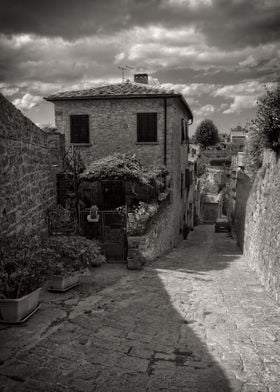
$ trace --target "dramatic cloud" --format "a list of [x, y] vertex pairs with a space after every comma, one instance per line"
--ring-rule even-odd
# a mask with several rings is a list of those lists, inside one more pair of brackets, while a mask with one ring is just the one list
[[42, 97], [37, 96], [33, 96], [28, 93], [27, 92], [20, 100], [19, 98], [14, 100], [13, 103], [16, 106], [23, 111], [28, 110], [34, 107], [41, 101], [42, 101]]
[[182, 93], [191, 105], [197, 119], [209, 116], [226, 125], [230, 120], [234, 121], [234, 114], [239, 113], [239, 120], [253, 114], [257, 97], [263, 93], [265, 83], [279, 80], [280, 42], [280, 4], [278, 0], [112, 0], [85, 0], [81, 3], [73, 0], [40, 2], [36, 0], [2, 0], [0, 16], [0, 90], [28, 114], [39, 116], [43, 111], [52, 110], [52, 106], [41, 102], [42, 97], [59, 90], [83, 88], [121, 81], [121, 66], [128, 65], [124, 77], [132, 80], [134, 72], [148, 72], [153, 84], [159, 82]]

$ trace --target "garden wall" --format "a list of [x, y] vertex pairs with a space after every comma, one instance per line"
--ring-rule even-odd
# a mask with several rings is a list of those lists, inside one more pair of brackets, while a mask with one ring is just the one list
[[234, 221], [234, 233], [236, 236], [237, 245], [243, 250], [244, 248], [244, 234], [245, 224], [246, 208], [247, 200], [249, 196], [252, 185], [249, 177], [242, 171], [240, 169], [237, 173], [236, 192], [235, 210]]
[[0, 93], [0, 235], [6, 234], [10, 234], [21, 231], [29, 232], [32, 229], [46, 229], [46, 212], [48, 207], [56, 201], [56, 172], [61, 170], [62, 164], [60, 151], [62, 140], [59, 134], [53, 135], [49, 135], [39, 128], [27, 118], [7, 100]]
[[174, 221], [174, 217], [173, 206], [169, 205], [160, 212], [154, 221], [153, 224], [145, 235], [138, 237], [128, 237], [128, 253], [133, 252], [133, 247], [135, 247], [135, 244], [139, 244], [139, 251], [146, 261], [151, 261], [160, 256], [173, 247], [173, 237], [174, 227], [173, 223]]
[[247, 204], [246, 212], [245, 229], [244, 252], [248, 260], [249, 264], [258, 274], [267, 291], [280, 303], [280, 162], [274, 152], [270, 151], [265, 151], [264, 156], [263, 165], [258, 172], [253, 185]]

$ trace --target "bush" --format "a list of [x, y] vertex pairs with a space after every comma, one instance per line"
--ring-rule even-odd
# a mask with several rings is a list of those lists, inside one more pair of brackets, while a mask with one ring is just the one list
[[2, 236], [0, 240], [0, 296], [4, 298], [19, 298], [31, 292], [40, 287], [47, 278], [49, 268], [48, 264], [43, 262], [42, 253], [42, 239], [39, 235], [32, 233], [28, 235], [20, 233], [9, 237]]
[[83, 270], [90, 266], [96, 266], [105, 262], [105, 258], [100, 251], [100, 244], [96, 241], [90, 240], [80, 236], [52, 236], [44, 243], [43, 255], [44, 259], [50, 267], [51, 273], [55, 275], [60, 275]]
[[260, 134], [259, 136], [262, 144], [265, 148], [270, 148], [279, 154], [280, 148], [280, 86], [279, 83], [274, 90], [270, 90], [266, 89], [266, 95], [259, 99], [258, 103], [257, 114], [256, 118], [253, 122], [257, 129]]
[[129, 211], [128, 226], [128, 234], [131, 235], [142, 235], [145, 231], [147, 227], [148, 224], [153, 216], [158, 212], [159, 206], [157, 203], [150, 203], [150, 204], [143, 202], [139, 202], [138, 206], [136, 206], [130, 213]]
[[262, 165], [263, 154], [264, 144], [263, 135], [261, 131], [257, 127], [257, 126], [252, 123], [247, 126], [248, 132], [248, 137], [245, 152], [245, 171], [248, 176], [253, 180], [258, 170]]

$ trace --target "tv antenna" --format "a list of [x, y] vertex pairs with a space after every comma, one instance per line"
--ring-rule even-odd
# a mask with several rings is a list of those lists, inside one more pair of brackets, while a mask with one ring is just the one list
[[124, 66], [119, 66], [117, 67], [121, 70], [122, 74], [122, 80], [124, 83], [125, 79], [125, 71], [129, 70], [130, 69], [134, 69], [131, 67], [126, 65]]

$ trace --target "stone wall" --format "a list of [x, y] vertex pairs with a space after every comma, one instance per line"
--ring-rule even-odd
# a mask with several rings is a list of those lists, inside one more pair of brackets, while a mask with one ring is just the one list
[[270, 151], [265, 151], [264, 156], [263, 165], [257, 174], [247, 203], [246, 214], [245, 229], [244, 252], [248, 260], [249, 264], [258, 274], [267, 291], [280, 303], [280, 173], [280, 162], [274, 152]]
[[[89, 145], [79, 147], [84, 161], [87, 165], [92, 161], [110, 155], [114, 152], [125, 153], [129, 152], [135, 153], [137, 158], [143, 163], [147, 165], [163, 165], [164, 127], [164, 103], [163, 99], [124, 99], [122, 100], [110, 99], [104, 100], [83, 100], [60, 102], [55, 102], [56, 124], [58, 131], [65, 134], [66, 147], [70, 147], [70, 115], [79, 114], [89, 114], [90, 141]], [[158, 142], [152, 143], [137, 143], [137, 135], [136, 131], [137, 117], [138, 112], [158, 112]]]
[[146, 261], [151, 261], [160, 256], [173, 247], [174, 244], [173, 239], [173, 233], [174, 229], [173, 225], [174, 221], [174, 210], [172, 205], [169, 205], [160, 212], [155, 220], [153, 224], [145, 235], [137, 237], [128, 237], [128, 256], [133, 257], [138, 251]]
[[47, 230], [46, 219], [46, 211], [48, 207], [56, 201], [56, 171], [61, 170], [61, 158], [59, 155], [60, 147], [55, 146], [57, 140], [58, 144], [61, 140], [59, 135], [52, 136], [50, 137], [27, 118], [7, 100], [0, 93], [0, 235], [6, 234], [10, 234], [21, 231], [29, 232], [32, 229]]
[[244, 247], [244, 236], [245, 222], [246, 210], [247, 200], [249, 196], [252, 185], [249, 178], [242, 170], [238, 170], [237, 174], [236, 187], [236, 195], [234, 217], [234, 225], [233, 230], [236, 237], [237, 244], [243, 251]]

